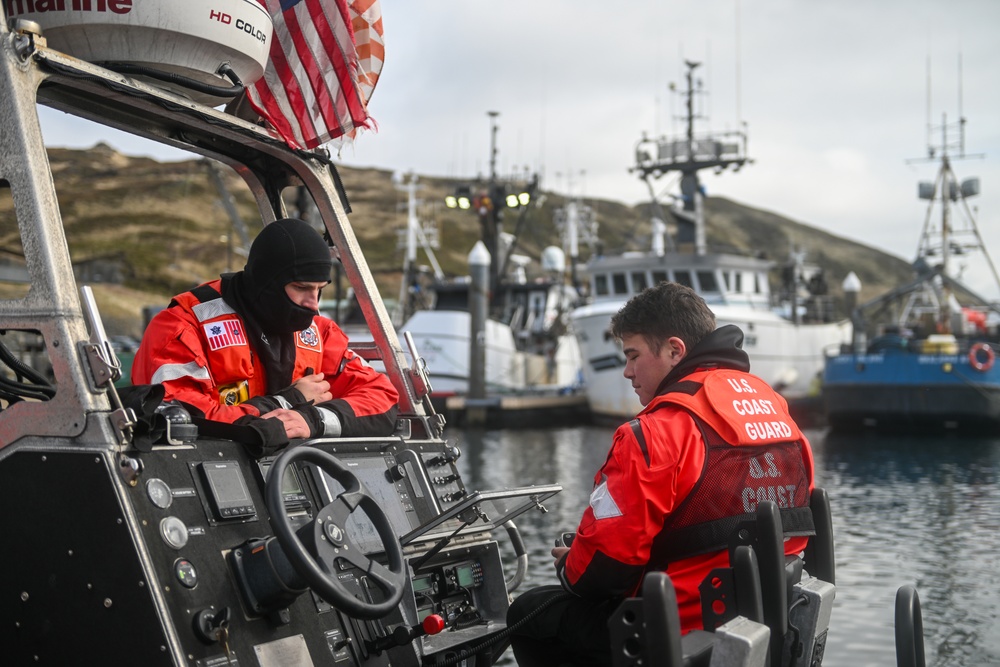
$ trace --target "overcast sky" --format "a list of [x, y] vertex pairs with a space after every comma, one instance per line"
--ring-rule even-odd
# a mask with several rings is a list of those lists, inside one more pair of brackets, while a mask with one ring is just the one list
[[[369, 107], [379, 131], [366, 133], [340, 154], [343, 164], [463, 178], [489, 172], [490, 111], [498, 111], [498, 171], [540, 172], [545, 189], [636, 203], [649, 198], [644, 184], [629, 171], [641, 135], [680, 134], [681, 99], [669, 92], [669, 83], [684, 84], [684, 59], [703, 62], [698, 72], [708, 93], [703, 109], [708, 117], [699, 130], [726, 131], [747, 123], [751, 164], [738, 173], [702, 174], [707, 191], [866, 243], [909, 260], [914, 257], [927, 206], [917, 199], [917, 182], [935, 177], [935, 163], [907, 163], [928, 153], [928, 111], [933, 125], [959, 118], [959, 85], [966, 124], [966, 152], [986, 156], [954, 162], [959, 179], [979, 176], [983, 194], [972, 200], [980, 210], [979, 228], [992, 251], [1000, 250], [1000, 0], [624, 0], [620, 2], [581, 0], [382, 0], [386, 48], [385, 67]], [[61, 115], [45, 111], [46, 136], [51, 145], [86, 146], [95, 142], [57, 121]], [[131, 147], [109, 132], [108, 142], [127, 153]]]

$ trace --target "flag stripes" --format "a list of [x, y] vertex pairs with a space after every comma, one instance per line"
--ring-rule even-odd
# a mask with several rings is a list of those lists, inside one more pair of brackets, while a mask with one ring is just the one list
[[[372, 125], [365, 106], [379, 74], [384, 56], [384, 46], [381, 35], [381, 13], [377, 0], [357, 0], [349, 6], [347, 0], [259, 0], [272, 17], [274, 28], [268, 64], [263, 77], [248, 87], [248, 97], [255, 110], [270, 122], [289, 145], [295, 148], [314, 148], [337, 137], [354, 134], [357, 129]], [[361, 53], [355, 43], [355, 24], [363, 31]], [[368, 18], [356, 14], [359, 10], [367, 13]]]

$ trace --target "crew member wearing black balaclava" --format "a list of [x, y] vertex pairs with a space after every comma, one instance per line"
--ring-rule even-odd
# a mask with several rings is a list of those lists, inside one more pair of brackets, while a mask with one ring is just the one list
[[[177, 296], [149, 324], [133, 364], [132, 381], [136, 384], [162, 384], [166, 399], [180, 401], [196, 416], [209, 421], [248, 425], [263, 433], [264, 451], [272, 451], [294, 437], [388, 436], [395, 427], [397, 392], [387, 377], [371, 368], [349, 348], [346, 334], [333, 322], [308, 306], [318, 303], [318, 290], [329, 282], [332, 263], [330, 245], [302, 219], [282, 219], [266, 225], [253, 242], [244, 271], [226, 275]], [[295, 298], [303, 292], [312, 292], [308, 299]]]
[[293, 334], [306, 329], [318, 313], [296, 304], [286, 294], [285, 285], [296, 281], [329, 283], [332, 264], [329, 247], [319, 234], [304, 221], [297, 219], [284, 219], [266, 226], [253, 242], [244, 271], [222, 276], [222, 298], [244, 317], [249, 341], [265, 366], [268, 394], [275, 394], [290, 385], [294, 358]]

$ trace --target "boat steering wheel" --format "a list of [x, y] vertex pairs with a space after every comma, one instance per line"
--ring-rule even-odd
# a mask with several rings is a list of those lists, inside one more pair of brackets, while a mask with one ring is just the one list
[[[404, 592], [405, 568], [400, 541], [384, 512], [355, 476], [333, 455], [309, 445], [285, 449], [275, 460], [268, 475], [265, 492], [271, 525], [280, 544], [288, 559], [299, 574], [318, 595], [332, 605], [351, 616], [366, 619], [382, 618], [398, 606]], [[297, 533], [292, 528], [282, 494], [282, 481], [285, 470], [292, 462], [303, 460], [314, 464], [341, 484], [345, 490], [330, 503], [318, 511], [315, 518]], [[344, 527], [349, 516], [360, 507], [374, 527], [383, 545], [388, 561], [388, 567], [369, 558], [359, 549]], [[383, 592], [385, 599], [380, 602], [368, 602], [355, 596], [341, 582], [336, 564], [337, 560], [345, 560], [358, 569]]]

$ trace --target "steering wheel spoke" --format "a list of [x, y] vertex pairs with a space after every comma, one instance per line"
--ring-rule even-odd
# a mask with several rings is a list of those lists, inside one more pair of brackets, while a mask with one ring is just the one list
[[397, 587], [402, 586], [402, 575], [393, 572], [376, 560], [370, 560], [367, 575], [387, 594], [392, 592]]

